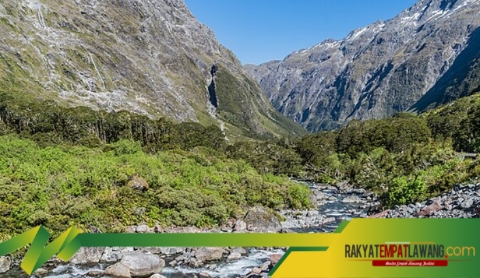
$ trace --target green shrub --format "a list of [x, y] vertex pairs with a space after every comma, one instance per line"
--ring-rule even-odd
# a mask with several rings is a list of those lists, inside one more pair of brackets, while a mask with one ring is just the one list
[[119, 141], [112, 144], [111, 143], [111, 147], [116, 155], [118, 156], [123, 155], [135, 154], [136, 153], [142, 152], [142, 148], [140, 142], [126, 139], [124, 140], [119, 140]]
[[310, 201], [310, 197], [311, 193], [309, 188], [308, 187], [304, 185], [297, 184], [290, 187], [289, 186], [288, 193], [288, 199], [287, 197], [289, 207], [291, 207], [295, 209], [299, 209], [307, 207], [311, 207], [312, 205]]
[[426, 191], [426, 187], [425, 182], [417, 178], [413, 179], [408, 179], [407, 177], [401, 176], [393, 179], [388, 188], [388, 190], [384, 196], [386, 204], [391, 207], [397, 205], [403, 205], [416, 202], [421, 200], [425, 197]]

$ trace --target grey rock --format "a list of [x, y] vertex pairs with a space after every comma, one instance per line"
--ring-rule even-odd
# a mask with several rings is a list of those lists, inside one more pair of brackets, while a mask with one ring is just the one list
[[472, 206], [474, 202], [474, 200], [470, 198], [469, 200], [468, 198], [465, 202], [464, 201], [461, 205], [462, 208], [466, 209], [472, 207]]
[[272, 256], [271, 259], [272, 261], [268, 261], [264, 262], [260, 267], [262, 270], [263, 271], [267, 271], [271, 266], [276, 264], [277, 262], [278, 264], [278, 261], [274, 261], [277, 259], [276, 258], [274, 255], [274, 260], [273, 260], [272, 260]]
[[369, 218], [383, 218], [385, 217], [390, 213], [392, 212], [389, 210], [385, 210], [385, 211], [369, 216]]
[[188, 258], [186, 257], [188, 256], [182, 255], [178, 256], [174, 259], [177, 261], [182, 261]]
[[203, 260], [199, 260], [195, 258], [192, 257], [188, 259], [187, 262], [189, 266], [197, 268], [202, 266], [204, 265], [204, 261]]
[[224, 248], [210, 247], [201, 247], [203, 248], [199, 248], [195, 254], [196, 259], [202, 262], [205, 262], [218, 260], [222, 258], [224, 252]]
[[178, 261], [176, 260], [172, 260], [174, 261], [169, 262], [169, 266], [174, 267], [178, 264]]
[[242, 220], [237, 220], [234, 225], [233, 230], [234, 231], [245, 231], [247, 228], [247, 224]]
[[259, 232], [277, 232], [281, 230], [282, 226], [277, 216], [276, 216], [270, 211], [262, 207], [256, 207], [249, 209], [244, 219], [245, 223], [249, 226], [252, 231]]
[[[163, 247], [159, 248], [160, 252], [159, 253], [169, 256], [175, 255], [176, 254], [180, 254], [184, 252], [185, 250], [185, 248], [177, 247]], [[154, 253], [156, 252], [151, 252]]]
[[57, 273], [62, 273], [66, 272], [69, 268], [69, 266], [67, 265], [60, 265], [58, 266], [52, 270], [52, 273], [59, 274]]
[[106, 248], [104, 247], [81, 247], [75, 254], [70, 261], [72, 264], [83, 265], [97, 264], [99, 263]]
[[149, 227], [146, 225], [139, 225], [141, 226], [137, 226], [136, 231], [138, 233], [147, 233], [149, 231]]
[[239, 247], [234, 248], [231, 252], [234, 253], [238, 253], [242, 255], [246, 255], [248, 253], [247, 250], [243, 249], [245, 248]]
[[200, 273], [198, 275], [199, 278], [210, 278], [211, 277], [208, 273], [204, 272]]
[[123, 278], [128, 278], [132, 277], [129, 268], [121, 263], [117, 263], [115, 264], [110, 266], [105, 269], [104, 273], [105, 275], [109, 275], [114, 277]]
[[149, 277], [150, 278], [167, 278], [165, 276], [158, 274], [154, 274]]
[[175, 267], [178, 263], [178, 261], [174, 260], [168, 263], [168, 265], [172, 267]]
[[158, 256], [153, 254], [146, 254], [138, 252], [134, 252], [136, 253], [131, 253], [124, 256], [120, 262], [122, 264], [130, 269], [130, 272], [133, 277], [140, 276], [146, 276], [157, 273], [161, 273], [162, 270], [165, 265], [165, 261]]
[[9, 257], [4, 256], [0, 257], [0, 273], [4, 273], [8, 272], [11, 268], [11, 261], [10, 257]]
[[334, 217], [329, 217], [331, 218], [327, 218], [323, 220], [323, 224], [326, 224], [331, 223], [336, 221], [336, 218]]
[[273, 254], [271, 255], [270, 256], [270, 261], [272, 265], [276, 265], [283, 255], [281, 254]]
[[136, 233], [136, 226], [130, 226], [126, 228], [126, 233]]
[[354, 195], [346, 197], [341, 201], [344, 203], [363, 203], [364, 201], [359, 197], [355, 195]]
[[90, 270], [87, 274], [88, 276], [93, 277], [99, 277], [103, 275], [104, 273], [104, 271], [100, 270]]
[[42, 277], [46, 276], [49, 272], [49, 270], [45, 268], [40, 268], [36, 270], [33, 274], [38, 277]]
[[209, 270], [216, 270], [217, 269], [217, 265], [215, 264], [211, 264], [206, 266]]
[[231, 253], [227, 258], [227, 262], [241, 259], [242, 255], [239, 253]]
[[432, 213], [440, 210], [444, 208], [437, 203], [435, 201], [434, 203], [422, 209], [418, 214], [418, 216], [427, 216], [432, 214]]
[[135, 250], [131, 247], [126, 247], [122, 248], [114, 247], [106, 247], [100, 259], [100, 262], [105, 262], [109, 263], [116, 262], [120, 261], [125, 254], [133, 252]]
[[161, 247], [144, 247], [136, 249], [137, 251], [141, 251], [145, 253], [158, 254], [162, 254], [163, 248]]

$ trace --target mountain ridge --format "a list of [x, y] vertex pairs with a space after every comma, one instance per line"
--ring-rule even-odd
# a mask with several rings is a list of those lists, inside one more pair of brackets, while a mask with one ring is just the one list
[[[110, 111], [127, 110], [154, 118], [166, 117], [179, 122], [192, 121], [208, 125], [212, 124], [223, 127], [228, 138], [237, 137], [265, 136], [278, 137], [304, 134], [303, 129], [277, 113], [258, 86], [250, 86], [251, 80], [245, 73], [240, 62], [231, 51], [221, 45], [208, 27], [198, 21], [188, 9], [183, 0], [149, 0], [145, 1], [125, 0], [106, 1], [86, 0], [67, 0], [60, 3], [49, 0], [24, 0], [18, 1], [6, 0], [0, 4], [0, 68], [4, 69], [0, 75], [0, 90], [18, 94], [25, 94], [42, 99], [52, 99], [64, 105], [83, 106]], [[247, 99], [256, 98], [252, 106], [242, 106], [244, 114], [235, 114], [239, 119], [248, 114], [247, 124], [240, 128], [228, 118], [222, 117], [217, 110], [224, 110], [222, 98], [218, 99], [217, 107], [212, 107], [208, 87], [212, 81], [211, 69], [214, 65], [237, 81], [238, 86], [220, 95], [239, 94]], [[259, 116], [259, 110], [269, 115], [265, 117]], [[277, 118], [276, 122], [269, 118]]]
[[365, 27], [354, 30], [341, 40], [326, 40], [309, 48], [292, 53], [280, 61], [271, 61], [255, 67], [250, 65], [245, 67], [246, 71], [259, 82], [276, 108], [281, 112], [313, 132], [338, 128], [353, 119], [367, 119], [382, 118], [411, 108], [448, 70], [458, 56], [467, 46], [468, 38], [480, 25], [480, 21], [476, 15], [480, 9], [480, 2], [476, 0], [421, 0], [392, 19], [375, 22]]

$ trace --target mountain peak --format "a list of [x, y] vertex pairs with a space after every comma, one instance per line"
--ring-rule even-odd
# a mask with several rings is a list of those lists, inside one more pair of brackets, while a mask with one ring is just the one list
[[[280, 62], [266, 63], [247, 70], [261, 85], [276, 108], [283, 113], [313, 131], [337, 128], [354, 119], [368, 119], [385, 117], [410, 108], [447, 73], [452, 65], [462, 64], [468, 67], [468, 63], [478, 52], [478, 48], [468, 46], [477, 45], [470, 37], [480, 25], [480, 0], [421, 0], [390, 20], [376, 22], [351, 32], [342, 40], [331, 42], [323, 42], [305, 50], [294, 52]], [[473, 53], [468, 55], [459, 55], [465, 51]]]

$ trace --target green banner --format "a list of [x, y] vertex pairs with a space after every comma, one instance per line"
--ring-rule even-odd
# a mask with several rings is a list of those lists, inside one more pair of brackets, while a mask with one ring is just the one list
[[235, 233], [114, 234], [84, 233], [78, 229], [71, 228], [49, 243], [50, 234], [44, 227], [39, 226], [0, 244], [0, 257], [25, 246], [30, 246], [21, 264], [21, 268], [29, 275], [55, 255], [66, 262], [82, 247], [268, 247], [291, 246], [270, 273], [271, 277], [480, 277], [480, 257], [476, 255], [480, 248], [480, 219], [355, 219], [350, 221], [344, 221], [334, 233], [283, 234]]

